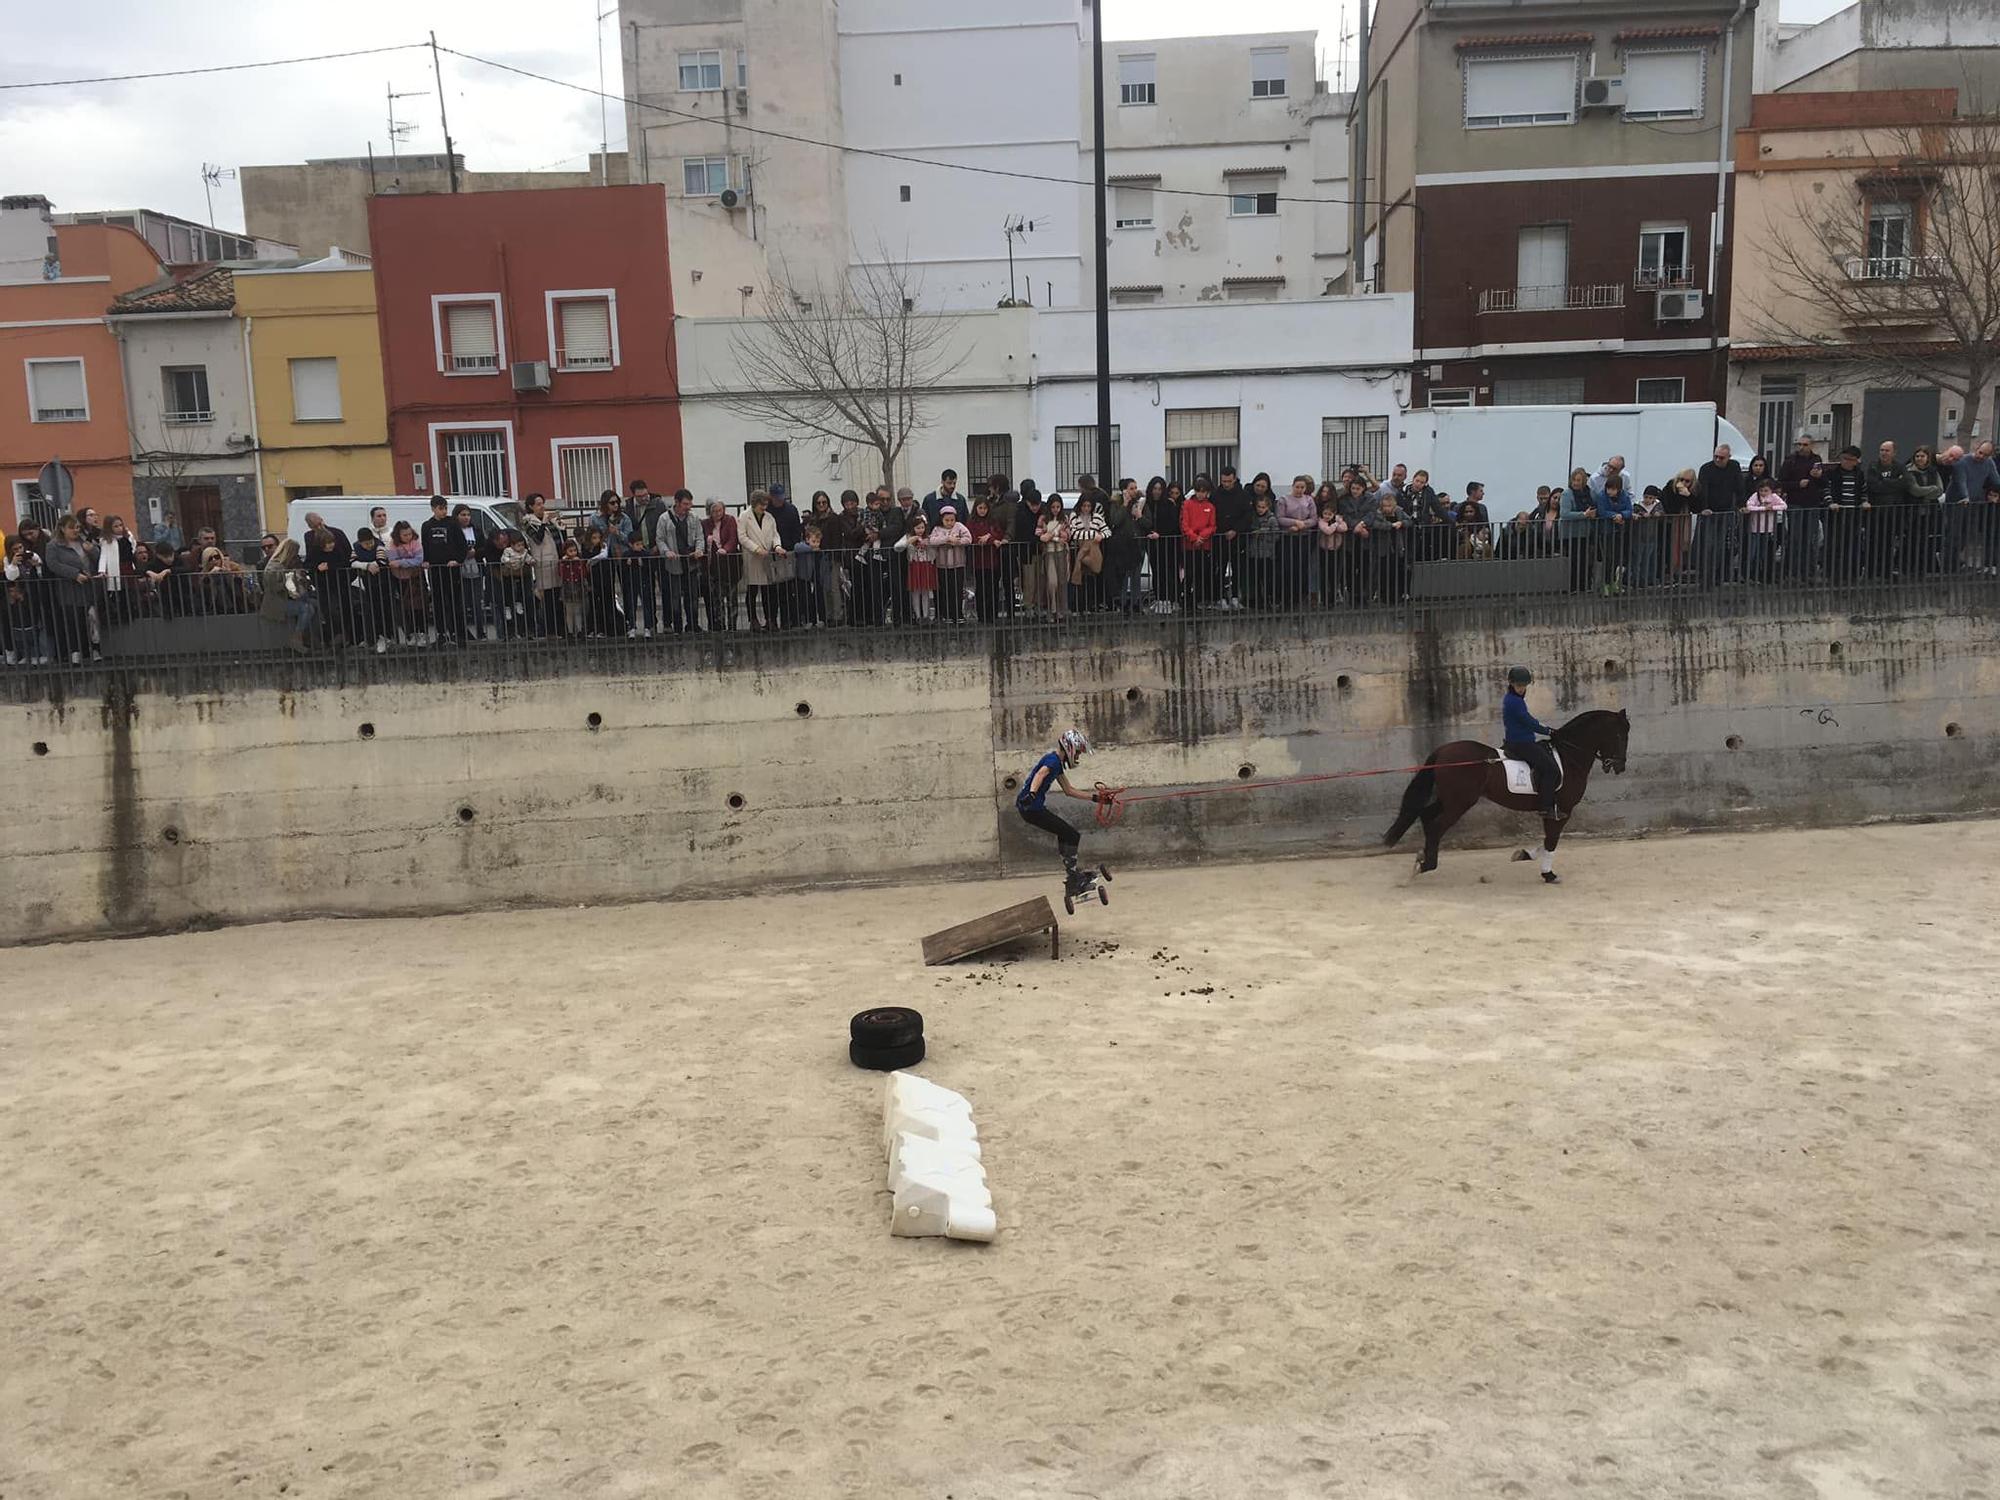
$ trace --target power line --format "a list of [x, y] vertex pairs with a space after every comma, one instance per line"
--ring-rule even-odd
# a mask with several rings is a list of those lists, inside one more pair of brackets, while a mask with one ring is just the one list
[[422, 48], [426, 43], [409, 43], [291, 58], [271, 59], [241, 63], [177, 69], [154, 72], [79, 78], [0, 83], [0, 91], [75, 86], [153, 80], [230, 72], [361, 57]]
[[[936, 169], [1072, 187], [1095, 189], [1094, 180], [943, 161], [884, 149], [860, 147], [739, 122], [728, 122], [729, 130], [768, 137], [817, 148]], [[641, 109], [672, 116], [677, 123], [724, 123], [711, 117], [592, 88], [438, 44], [440, 51], [496, 70]], [[1166, 187], [1155, 182], [1151, 190], [1172, 196], [1230, 199], [1240, 195], [1226, 191]], [[1276, 201], [1298, 204], [1354, 205], [1358, 200], [1339, 197], [1280, 197]], [[1384, 209], [1394, 206], [1371, 200], [1365, 205]]]

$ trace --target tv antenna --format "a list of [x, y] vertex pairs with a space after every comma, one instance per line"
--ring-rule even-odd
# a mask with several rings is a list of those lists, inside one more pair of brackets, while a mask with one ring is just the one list
[[214, 230], [215, 226], [212, 199], [212, 189], [223, 181], [234, 180], [237, 176], [236, 170], [205, 162], [201, 166], [201, 176], [203, 180], [209, 227]]
[[400, 178], [399, 145], [411, 135], [416, 128], [415, 122], [406, 121], [399, 123], [396, 117], [396, 104], [398, 100], [416, 97], [428, 97], [430, 91], [395, 91], [392, 83], [385, 86], [388, 114], [388, 134], [392, 158], [392, 171]]
[[[1009, 272], [1009, 303], [1015, 301], [1014, 243], [1017, 238], [1024, 237], [1035, 230], [1037, 221], [1015, 214], [1003, 222], [1003, 233], [1007, 241]], [[1032, 301], [1030, 281], [1028, 301]]]

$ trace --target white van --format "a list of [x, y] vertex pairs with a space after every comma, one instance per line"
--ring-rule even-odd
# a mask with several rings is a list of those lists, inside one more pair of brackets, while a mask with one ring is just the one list
[[[288, 508], [287, 535], [303, 544], [308, 528], [304, 517], [315, 513], [352, 540], [359, 528], [372, 526], [371, 513], [378, 507], [386, 511], [389, 527], [405, 520], [418, 531], [432, 515], [430, 495], [338, 495], [291, 501]], [[454, 510], [464, 504], [472, 510], [474, 528], [483, 541], [501, 529], [519, 530], [524, 514], [519, 502], [506, 498], [459, 496], [445, 497]], [[386, 546], [390, 538], [385, 534], [380, 538]]]

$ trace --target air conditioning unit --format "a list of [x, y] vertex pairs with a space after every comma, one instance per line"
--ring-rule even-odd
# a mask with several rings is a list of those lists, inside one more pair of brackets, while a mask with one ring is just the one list
[[741, 204], [741, 195], [734, 189], [724, 189], [718, 196], [718, 203], [727, 210], [735, 210]]
[[1703, 294], [1700, 290], [1677, 289], [1656, 291], [1656, 320], [1660, 322], [1680, 322], [1698, 320], [1704, 313]]
[[550, 365], [545, 361], [516, 361], [511, 366], [512, 387], [517, 392], [548, 391], [551, 386]]
[[748, 106], [748, 95], [747, 88], [740, 87], [734, 90], [734, 101], [737, 114], [747, 114]]
[[1602, 76], [1584, 79], [1581, 92], [1581, 107], [1585, 110], [1622, 110], [1626, 100], [1626, 79], [1622, 76]]

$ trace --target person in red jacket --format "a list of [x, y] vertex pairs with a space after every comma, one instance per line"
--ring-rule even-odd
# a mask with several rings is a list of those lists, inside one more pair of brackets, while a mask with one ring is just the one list
[[1196, 606], [1214, 601], [1220, 559], [1217, 554], [1214, 540], [1217, 528], [1217, 511], [1212, 499], [1209, 483], [1204, 476], [1196, 480], [1194, 491], [1182, 504], [1180, 512], [1180, 527], [1187, 568], [1187, 586], [1190, 603]]

